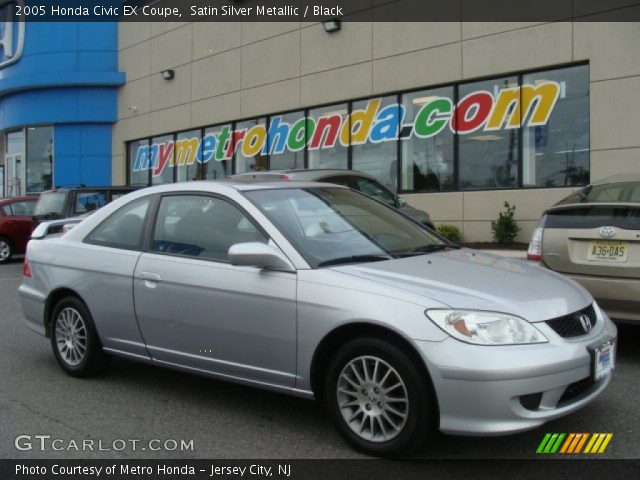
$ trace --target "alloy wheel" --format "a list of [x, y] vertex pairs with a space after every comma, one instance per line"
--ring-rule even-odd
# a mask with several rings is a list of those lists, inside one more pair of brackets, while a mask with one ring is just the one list
[[56, 345], [61, 358], [70, 366], [76, 366], [80, 364], [85, 357], [87, 350], [87, 329], [84, 320], [79, 312], [75, 309], [71, 307], [66, 307], [59, 312], [57, 317], [55, 330], [56, 340]]
[[407, 421], [409, 413], [409, 396], [405, 383], [399, 373], [388, 363], [380, 358], [373, 356], [360, 356], [350, 361], [342, 370], [338, 378], [337, 393], [338, 406], [344, 420], [351, 430], [362, 439], [372, 442], [386, 442], [398, 436], [402, 431]]

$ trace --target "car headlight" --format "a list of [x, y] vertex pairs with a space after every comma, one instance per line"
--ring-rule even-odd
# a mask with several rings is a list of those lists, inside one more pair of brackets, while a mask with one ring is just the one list
[[465, 310], [441, 309], [434, 309], [425, 311], [426, 316], [449, 335], [463, 342], [481, 345], [503, 345], [526, 344], [545, 343], [549, 340], [535, 327], [521, 318], [506, 314], [494, 312]]

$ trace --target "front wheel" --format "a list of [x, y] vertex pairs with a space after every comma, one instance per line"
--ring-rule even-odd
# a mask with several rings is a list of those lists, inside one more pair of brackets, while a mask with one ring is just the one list
[[79, 377], [92, 376], [102, 371], [107, 365], [110, 358], [103, 350], [91, 316], [85, 304], [76, 297], [66, 297], [57, 303], [52, 314], [51, 344], [56, 360], [66, 373], [72, 376]]
[[325, 399], [329, 412], [342, 435], [357, 449], [371, 455], [382, 456], [397, 455], [421, 446], [427, 434], [435, 429], [436, 406], [425, 371], [416, 367], [414, 362], [400, 346], [376, 337], [355, 339], [344, 345], [336, 352], [329, 366], [325, 387]]

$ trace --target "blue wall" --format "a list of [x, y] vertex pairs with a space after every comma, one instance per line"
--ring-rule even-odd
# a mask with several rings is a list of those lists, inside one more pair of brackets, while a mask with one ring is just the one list
[[0, 130], [42, 124], [54, 124], [54, 185], [82, 183], [89, 185], [111, 184], [111, 126], [117, 119], [117, 86], [124, 84], [124, 74], [117, 71], [117, 22], [88, 23], [60, 22], [53, 23], [33, 22], [26, 24], [24, 53], [16, 63], [0, 70]]

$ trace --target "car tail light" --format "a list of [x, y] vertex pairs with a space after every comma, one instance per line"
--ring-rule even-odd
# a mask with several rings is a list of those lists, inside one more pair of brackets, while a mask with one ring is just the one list
[[25, 278], [29, 278], [32, 276], [28, 260], [26, 256], [25, 257], [23, 263], [23, 275]]
[[527, 253], [527, 259], [533, 261], [541, 261], [542, 257], [542, 245], [544, 229], [544, 225], [546, 217], [547, 216], [543, 216], [534, 230], [529, 246]]
[[290, 180], [288, 175], [280, 175], [280, 180], [286, 181]]

